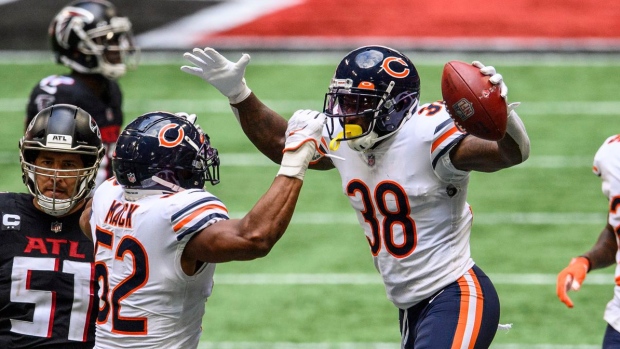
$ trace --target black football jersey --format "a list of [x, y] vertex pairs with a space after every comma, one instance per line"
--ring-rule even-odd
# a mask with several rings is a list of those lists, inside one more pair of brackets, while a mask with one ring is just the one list
[[119, 84], [112, 80], [107, 80], [107, 87], [104, 99], [98, 96], [83, 82], [69, 75], [52, 75], [43, 79], [32, 89], [27, 107], [26, 120], [28, 124], [39, 111], [54, 104], [72, 104], [88, 112], [96, 121], [100, 129], [103, 143], [106, 150], [106, 158], [102, 161], [97, 182], [112, 176], [111, 157], [114, 149], [114, 145], [120, 133], [123, 124], [122, 101], [122, 95]]
[[94, 281], [93, 244], [79, 229], [79, 218], [82, 211], [60, 218], [45, 214], [34, 206], [32, 195], [21, 193], [0, 193], [0, 233], [2, 237], [0, 245], [0, 348], [31, 349], [38, 348], [55, 349], [92, 348], [94, 344], [95, 321], [99, 304], [95, 302], [96, 288]]

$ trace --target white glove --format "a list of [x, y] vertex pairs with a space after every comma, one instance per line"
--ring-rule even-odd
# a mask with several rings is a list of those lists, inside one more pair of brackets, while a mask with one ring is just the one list
[[175, 115], [182, 117], [188, 120], [191, 124], [195, 124], [197, 119], [197, 115], [195, 114], [189, 114], [185, 112], [176, 112]]
[[326, 119], [326, 115], [318, 111], [308, 110], [297, 110], [289, 120], [286, 132], [286, 138], [281, 165], [278, 175], [282, 175], [303, 179], [306, 170], [311, 161], [325, 154], [321, 147], [322, 132]]
[[506, 101], [507, 107], [507, 120], [506, 133], [510, 135], [519, 147], [523, 162], [529, 158], [530, 150], [530, 142], [524, 125], [515, 110], [521, 103], [519, 102], [507, 103], [507, 97], [508, 89], [503, 80], [503, 76], [495, 71], [497, 70], [492, 66], [486, 66], [478, 61], [473, 61], [472, 64], [480, 69], [480, 72], [485, 75], [490, 76], [489, 81], [495, 85], [500, 85], [500, 96]]
[[490, 76], [489, 81], [494, 85], [500, 85], [500, 94], [502, 98], [506, 101], [507, 105], [507, 114], [510, 115], [510, 113], [520, 105], [520, 102], [515, 102], [508, 104], [507, 100], [507, 96], [508, 90], [507, 85], [504, 83], [502, 75], [496, 72], [496, 69], [492, 66], [486, 66], [478, 61], [473, 61], [472, 64], [480, 69], [480, 72], [484, 75]]
[[506, 99], [508, 91], [507, 87], [503, 81], [502, 75], [497, 73], [495, 68], [492, 66], [486, 66], [478, 61], [472, 61], [472, 65], [479, 68], [481, 73], [484, 75], [490, 76], [489, 80], [492, 84], [496, 85], [500, 85], [500, 95]]
[[213, 86], [229, 99], [229, 104], [236, 104], [241, 102], [249, 96], [251, 91], [247, 86], [244, 77], [246, 67], [249, 63], [251, 57], [247, 54], [243, 54], [241, 58], [234, 64], [212, 48], [207, 47], [206, 49], [194, 48], [192, 53], [187, 52], [182, 56], [196, 66], [182, 66], [181, 71], [200, 77]]
[[185, 112], [176, 112], [175, 115], [182, 117], [186, 119], [195, 126], [197, 130], [201, 133], [205, 133], [204, 132], [198, 124], [196, 123], [197, 119], [197, 115], [195, 114], [189, 114]]

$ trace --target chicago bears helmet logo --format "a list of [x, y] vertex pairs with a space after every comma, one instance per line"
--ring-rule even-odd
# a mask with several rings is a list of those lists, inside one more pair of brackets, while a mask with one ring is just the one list
[[[175, 123], [171, 123], [161, 128], [158, 135], [159, 145], [163, 147], [172, 148], [178, 146], [183, 140], [185, 136], [183, 128], [179, 125]], [[177, 135], [176, 139], [170, 140], [170, 134], [168, 138], [166, 135], [167, 131], [171, 131], [176, 129]]]
[[[387, 74], [393, 77], [398, 78], [403, 78], [409, 75], [410, 71], [406, 62], [402, 58], [396, 57], [388, 57], [383, 60], [382, 67]], [[389, 65], [392, 63], [398, 63], [398, 66], [394, 67], [394, 69]], [[400, 67], [401, 64], [404, 68]]]

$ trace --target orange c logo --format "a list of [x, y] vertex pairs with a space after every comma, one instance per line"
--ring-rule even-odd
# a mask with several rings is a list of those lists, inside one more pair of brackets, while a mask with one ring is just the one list
[[178, 145], [183, 141], [184, 137], [184, 130], [181, 128], [178, 129], [178, 136], [175, 140], [171, 141], [167, 141], [164, 136], [167, 130], [172, 129], [176, 127], [179, 127], [179, 125], [174, 123], [172, 123], [162, 127], [162, 128], [159, 132], [158, 137], [159, 141], [159, 145], [164, 147], [171, 148], [172, 148]]
[[[402, 58], [394, 57], [388, 57], [383, 61], [382, 66], [383, 70], [384, 69], [387, 74], [396, 78], [403, 78], [409, 75], [411, 69], [407, 68], [407, 64]], [[396, 62], [404, 66], [405, 68], [402, 72], [398, 72], [389, 67], [391, 62]]]

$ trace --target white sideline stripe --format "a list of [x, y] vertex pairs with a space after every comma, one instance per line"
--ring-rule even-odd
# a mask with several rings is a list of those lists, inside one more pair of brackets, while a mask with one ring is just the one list
[[[272, 274], [229, 274], [215, 272], [214, 281], [217, 285], [362, 285], [383, 285], [381, 277], [378, 273], [334, 273], [312, 274], [294, 273]], [[557, 274], [500, 274], [489, 273], [488, 275], [495, 285], [534, 285], [543, 286], [556, 285]], [[614, 274], [598, 274], [589, 274], [585, 282], [588, 285], [597, 285], [614, 286]]]
[[[200, 349], [400, 349], [399, 343], [373, 342], [367, 343], [357, 342], [339, 342], [329, 343], [325, 342], [305, 343], [277, 342], [203, 342], [201, 341], [197, 348]], [[600, 345], [577, 345], [555, 344], [492, 344], [490, 349], [600, 349]]]
[[[602, 213], [570, 212], [518, 212], [504, 213], [500, 212], [498, 213], [476, 213], [474, 216], [474, 226], [479, 225], [499, 225], [504, 224], [519, 225], [603, 225], [606, 220], [606, 215]], [[317, 225], [329, 225], [342, 224], [359, 225], [357, 218], [353, 211], [345, 212], [295, 212], [292, 219], [292, 224]], [[230, 212], [230, 218], [242, 218], [246, 212]]]
[[[578, 115], [599, 116], [617, 115], [620, 105], [620, 101], [599, 101], [595, 102], [585, 101], [528, 102], [524, 101], [518, 110], [522, 117], [543, 115], [548, 116], [561, 117]], [[207, 115], [213, 113], [231, 113], [230, 106], [224, 98], [215, 99], [177, 99], [145, 100], [129, 99], [124, 102], [124, 110], [126, 114], [141, 113], [152, 110], [189, 111], [197, 113], [199, 116], [203, 114]], [[313, 109], [322, 108], [322, 101], [312, 100], [263, 100], [264, 103], [273, 109], [282, 113], [299, 109]], [[25, 112], [27, 102], [27, 98], [0, 98], [0, 109], [4, 112]]]
[[[617, 53], [613, 53], [545, 52], [476, 52], [472, 53], [462, 52], [430, 52], [408, 51], [403, 52], [413, 59], [416, 66], [442, 67], [449, 60], [471, 61], [478, 60], [483, 62], [500, 61], [502, 67], [539, 67], [543, 66], [554, 67], [612, 67], [619, 66], [620, 62], [617, 58]], [[251, 66], [264, 65], [309, 66], [324, 65], [335, 66], [348, 51], [347, 49], [326, 51], [314, 50], [300, 52], [285, 50], [262, 52], [258, 50], [251, 52]], [[0, 64], [23, 65], [54, 64], [53, 54], [46, 50], [0, 50]], [[140, 56], [140, 66], [175, 65], [185, 65], [189, 62], [182, 57], [182, 52], [190, 51], [192, 46], [187, 46], [177, 51], [143, 51]], [[243, 52], [253, 51], [245, 48], [231, 49], [218, 50], [231, 60], [237, 60]], [[250, 5], [255, 1], [249, 0]], [[497, 62], [496, 67], [501, 66]]]
[[[591, 168], [593, 159], [593, 156], [531, 156], [526, 162], [515, 167], [515, 169], [532, 168], [551, 169], [574, 168]], [[252, 166], [259, 167], [272, 167], [276, 173], [278, 165], [274, 163], [258, 152], [253, 153], [220, 153], [221, 164], [225, 167], [248, 167]], [[0, 151], [0, 165], [19, 164], [19, 152], [16, 146], [15, 151]], [[15, 142], [16, 144], [18, 139], [16, 135]]]
[[176, 49], [186, 47], [194, 47], [198, 45], [201, 37], [236, 27], [273, 12], [298, 4], [301, 0], [264, 0], [260, 1], [250, 0], [237, 0], [227, 2], [204, 9], [166, 25], [136, 36], [136, 40], [139, 46], [154, 49]]

